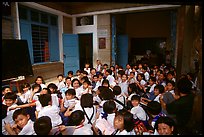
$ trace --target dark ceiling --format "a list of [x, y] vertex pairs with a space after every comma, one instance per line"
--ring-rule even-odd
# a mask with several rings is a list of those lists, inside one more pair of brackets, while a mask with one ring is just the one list
[[68, 14], [78, 14], [90, 12], [106, 10], [116, 9], [125, 8], [135, 7], [142, 6], [150, 5], [150, 4], [132, 3], [124, 3], [114, 2], [116, 3], [110, 2], [36, 2], [39, 4], [62, 11]]

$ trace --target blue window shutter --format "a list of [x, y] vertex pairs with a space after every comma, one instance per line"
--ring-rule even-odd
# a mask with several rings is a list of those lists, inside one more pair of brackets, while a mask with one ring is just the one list
[[50, 60], [51, 62], [58, 61], [59, 61], [59, 42], [58, 31], [57, 27], [50, 27], [49, 30], [49, 46], [50, 56]]
[[34, 62], [33, 57], [33, 53], [32, 38], [31, 27], [30, 23], [28, 23], [21, 21], [20, 24], [20, 29], [21, 39], [23, 40], [27, 40], [29, 49], [30, 56], [31, 60], [31, 64], [35, 63]]

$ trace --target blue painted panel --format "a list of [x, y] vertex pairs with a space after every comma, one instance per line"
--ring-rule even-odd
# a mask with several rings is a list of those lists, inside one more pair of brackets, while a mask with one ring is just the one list
[[59, 44], [58, 29], [55, 27], [49, 27], [49, 45], [50, 57], [50, 61], [59, 61]]
[[33, 58], [33, 54], [32, 39], [31, 27], [30, 23], [28, 23], [21, 21], [20, 24], [20, 31], [21, 39], [23, 40], [27, 40], [28, 44], [30, 57], [31, 63], [32, 65], [34, 62]]
[[115, 16], [112, 16], [112, 37], [111, 35], [112, 39], [112, 52], [111, 50], [112, 58], [112, 64], [114, 67], [117, 59], [116, 58], [116, 47], [115, 49], [116, 45], [116, 39], [115, 41], [116, 35], [116, 27]]
[[75, 74], [76, 70], [80, 69], [79, 66], [79, 52], [78, 35], [76, 34], [63, 34], [63, 52], [64, 56], [63, 54], [64, 60], [64, 75], [66, 76], [68, 71], [72, 70]]
[[128, 36], [126, 35], [118, 35], [117, 38], [117, 63], [125, 68], [127, 63], [128, 63]]

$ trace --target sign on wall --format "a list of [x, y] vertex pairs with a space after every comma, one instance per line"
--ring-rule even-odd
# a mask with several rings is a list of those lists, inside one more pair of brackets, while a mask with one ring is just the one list
[[104, 38], [99, 38], [99, 49], [105, 49], [106, 47], [106, 38], [102, 37]]

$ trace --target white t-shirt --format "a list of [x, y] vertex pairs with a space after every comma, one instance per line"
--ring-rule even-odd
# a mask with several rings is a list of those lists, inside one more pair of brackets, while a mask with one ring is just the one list
[[18, 135], [36, 135], [35, 131], [34, 130], [34, 122], [33, 121], [29, 119], [28, 123], [27, 123], [19, 133]]
[[73, 134], [74, 135], [93, 135], [93, 131], [92, 131], [90, 126], [86, 124], [82, 126], [76, 126], [74, 131]]
[[60, 115], [59, 114], [59, 108], [55, 106], [47, 105], [49, 106], [42, 107], [42, 109], [40, 110], [38, 114], [38, 118], [42, 117], [43, 116], [49, 116], [51, 118], [52, 126], [53, 127], [57, 126], [61, 124], [62, 124], [62, 120]]
[[149, 119], [148, 115], [146, 113], [142, 107], [138, 105], [138, 106], [133, 107], [130, 112], [133, 114], [133, 118], [136, 119], [138, 118], [139, 119], [144, 121]]

